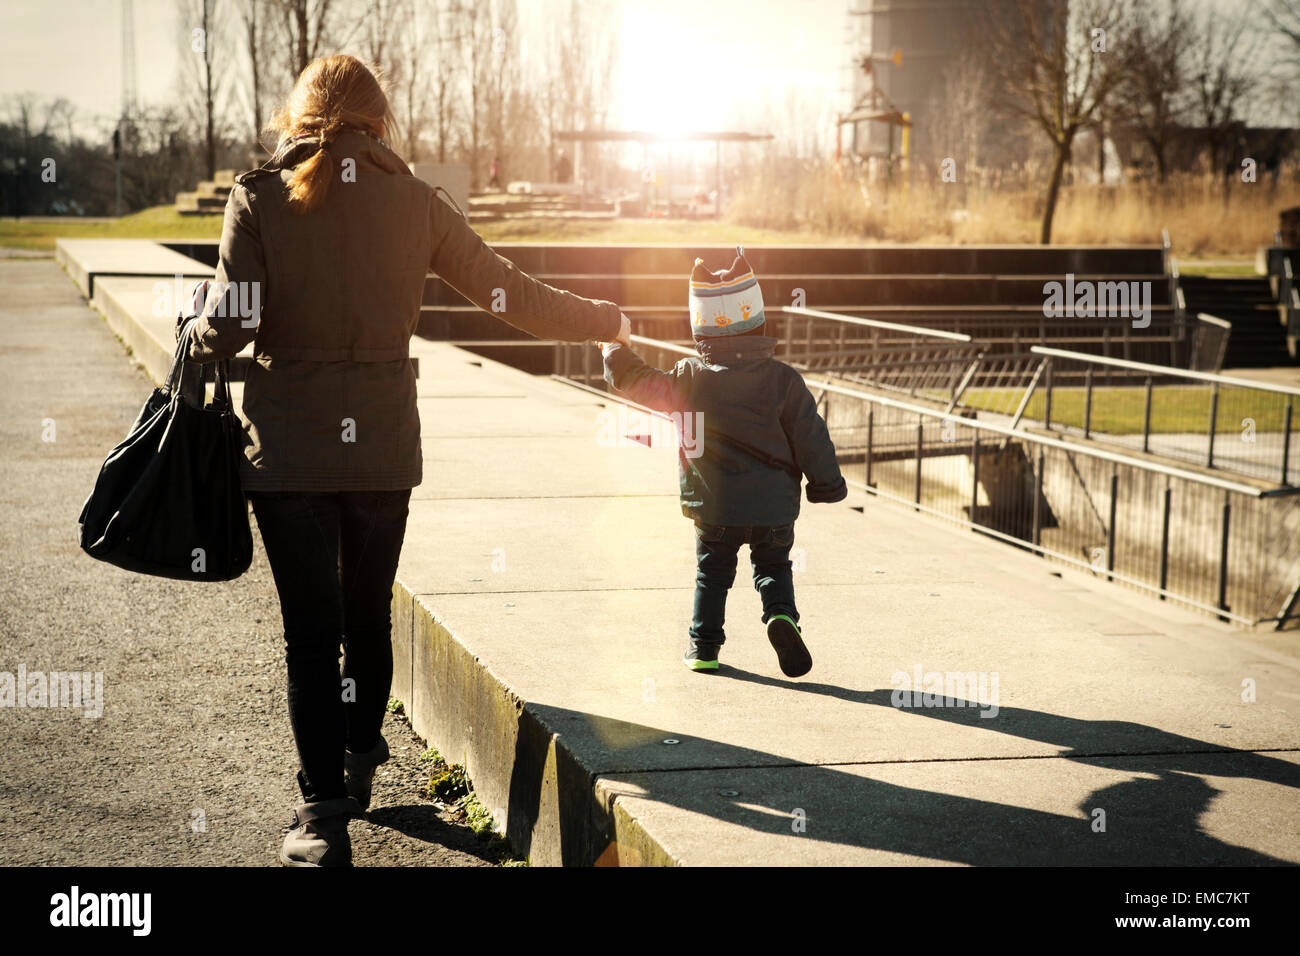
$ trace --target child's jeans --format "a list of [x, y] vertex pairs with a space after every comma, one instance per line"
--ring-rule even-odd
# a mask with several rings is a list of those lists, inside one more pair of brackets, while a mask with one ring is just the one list
[[727, 595], [735, 577], [738, 551], [742, 544], [749, 543], [755, 588], [762, 599], [764, 623], [777, 614], [784, 614], [798, 622], [789, 553], [794, 541], [793, 524], [777, 527], [724, 527], [696, 523], [697, 572], [693, 619], [689, 634], [696, 641], [721, 645], [725, 639], [723, 628]]

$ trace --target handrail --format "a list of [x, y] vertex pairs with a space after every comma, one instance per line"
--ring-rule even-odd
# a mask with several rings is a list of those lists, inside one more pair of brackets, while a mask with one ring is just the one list
[[1202, 312], [1197, 314], [1197, 320], [1217, 325], [1224, 328], [1231, 329], [1232, 325], [1229, 321], [1216, 317], [1207, 313]]
[[[1076, 443], [1063, 441], [1023, 430], [961, 417], [960, 423], [965, 426], [1003, 436], [1023, 439], [1043, 446], [1074, 453], [1080, 452], [1115, 463], [1127, 465], [1148, 471], [1257, 498], [1271, 497], [1300, 492], [1300, 487], [1292, 489], [1267, 490], [1229, 480], [1169, 466], [1090, 446], [1085, 448]], [[938, 419], [953, 418], [950, 414], [931, 408], [879, 395], [859, 391], [819, 379], [812, 379], [811, 382], [824, 391], [875, 403], [910, 413]], [[635, 334], [631, 341], [685, 355], [697, 355], [696, 350]], [[1070, 357], [1075, 353], [1060, 353]]]
[[1300, 336], [1300, 294], [1297, 290], [1290, 256], [1282, 255], [1282, 279], [1279, 291], [1285, 313], [1286, 334], [1291, 337]]
[[1238, 378], [1215, 373], [1200, 372], [1083, 353], [1079, 353], [1042, 346], [1031, 346], [1030, 351], [1037, 354], [1046, 355], [1144, 372], [1169, 377], [1178, 377], [1222, 385], [1242, 387], [1292, 396], [1300, 396], [1300, 388], [1262, 381]]
[[882, 320], [845, 316], [823, 311], [790, 306], [782, 306], [772, 309], [785, 314], [794, 314], [814, 318], [820, 318], [853, 325], [897, 331], [920, 336], [944, 339], [950, 341], [968, 344], [974, 341], [970, 335], [923, 327], [889, 322]]
[[[962, 426], [1025, 440], [1062, 451], [1080, 453], [1167, 476], [1242, 494], [1253, 498], [1282, 497], [1300, 493], [1300, 488], [1267, 490], [1101, 449], [1056, 439], [975, 419], [961, 418], [957, 420]], [[953, 418], [937, 410], [886, 397], [860, 392], [820, 380], [815, 380], [816, 386], [829, 392], [884, 405], [914, 414], [935, 418]]]

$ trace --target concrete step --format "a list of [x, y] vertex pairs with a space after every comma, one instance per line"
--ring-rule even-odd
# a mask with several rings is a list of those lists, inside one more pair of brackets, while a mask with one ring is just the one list
[[154, 281], [178, 275], [190, 280], [213, 277], [212, 267], [160, 243], [144, 239], [56, 239], [55, 258], [73, 279], [88, 300], [94, 296], [97, 277], [126, 276], [153, 277]]
[[1203, 312], [1230, 322], [1232, 327], [1224, 360], [1225, 367], [1254, 368], [1292, 365], [1296, 362], [1289, 349], [1284, 324], [1284, 315], [1278, 308], [1269, 279], [1265, 277], [1188, 277], [1182, 281], [1187, 310], [1192, 314]]
[[[792, 304], [798, 295], [809, 308], [833, 309], [842, 306], [1012, 306], [1037, 306], [1041, 310], [1044, 300], [1043, 284], [1061, 277], [990, 275], [884, 275], [774, 274], [768, 273], [759, 275], [765, 304]], [[688, 295], [688, 277], [639, 274], [618, 275], [533, 273], [538, 279], [580, 295], [636, 306], [685, 307]], [[423, 305], [463, 305], [467, 300], [438, 277], [432, 275], [426, 284]], [[1097, 281], [1149, 281], [1152, 304], [1168, 304], [1168, 286], [1160, 276], [1079, 276]]]
[[[1141, 276], [1152, 280], [1165, 278], [1159, 247], [1094, 247], [1072, 248], [1031, 246], [951, 247], [883, 247], [784, 246], [748, 248], [747, 257], [761, 279], [770, 274], [817, 275], [1032, 275], [1061, 280], [1067, 272], [1080, 276]], [[729, 268], [735, 251], [733, 246], [625, 245], [494, 242], [493, 248], [529, 274], [566, 275], [660, 275], [686, 282], [696, 256], [702, 256], [711, 269]], [[215, 264], [215, 240], [211, 256], [188, 253]], [[200, 242], [191, 241], [192, 250]]]
[[[837, 247], [827, 246], [758, 246], [746, 249], [747, 259], [760, 277], [770, 274], [988, 274], [1077, 275], [1134, 274], [1163, 275], [1163, 262], [1160, 247], [924, 246]], [[688, 276], [696, 256], [704, 258], [709, 269], [729, 268], [735, 253], [734, 246], [616, 245], [597, 247], [575, 244], [503, 243], [493, 247], [526, 271], [556, 274], [659, 274]]]

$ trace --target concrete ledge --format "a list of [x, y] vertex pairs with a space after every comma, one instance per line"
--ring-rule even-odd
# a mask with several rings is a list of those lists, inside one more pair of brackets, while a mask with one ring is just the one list
[[[807, 569], [796, 581], [817, 669], [801, 682], [781, 678], [757, 623], [757, 601], [741, 570], [729, 607], [729, 639], [718, 676], [690, 674], [677, 661], [688, 617], [693, 564], [689, 532], [671, 494], [654, 495], [646, 477], [671, 487], [675, 469], [671, 447], [602, 447], [596, 440], [597, 416], [615, 407], [601, 399], [446, 349], [428, 359], [441, 395], [423, 402], [427, 479], [414, 498], [394, 609], [395, 658], [411, 667], [394, 678], [418, 732], [468, 768], [484, 805], [496, 811], [516, 848], [537, 864], [1004, 863], [1159, 864], [1300, 861], [1300, 839], [1286, 833], [1298, 814], [1275, 804], [1300, 778], [1292, 748], [1298, 741], [1290, 689], [1300, 686], [1294, 635], [1262, 640], [1048, 565], [1036, 558], [874, 501], [805, 509], [795, 542], [806, 549]], [[891, 677], [918, 664], [946, 671], [1001, 673], [1002, 715], [985, 721], [973, 710], [892, 707]], [[1097, 842], [1087, 812], [1097, 805], [1155, 835]], [[1264, 668], [1274, 689], [1268, 708], [1240, 701], [1240, 675]], [[807, 829], [791, 829], [800, 810]]]
[[193, 280], [212, 278], [213, 269], [198, 261], [176, 252], [153, 240], [139, 239], [56, 239], [55, 259], [69, 274], [87, 299], [93, 299], [96, 279], [107, 276], [149, 276], [154, 277], [178, 275]]
[[[1164, 274], [1162, 246], [1157, 244], [1131, 246], [945, 245], [870, 245], [848, 246], [808, 245], [756, 246], [746, 248], [747, 258], [760, 276], [788, 273], [801, 274], [883, 275], [952, 273], [965, 274], [1090, 274]], [[675, 277], [683, 284], [696, 256], [703, 257], [713, 270], [729, 266], [735, 253], [735, 245], [632, 244], [529, 242], [492, 242], [492, 248], [529, 274], [558, 276], [600, 274], [615, 276], [661, 274]], [[164, 241], [172, 248], [216, 264], [216, 241], [190, 240]]]

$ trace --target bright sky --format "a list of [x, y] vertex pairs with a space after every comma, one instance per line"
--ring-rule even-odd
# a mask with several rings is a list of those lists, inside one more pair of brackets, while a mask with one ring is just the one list
[[[598, 0], [619, 23], [620, 60], [615, 72], [615, 114], [609, 117], [610, 124], [666, 130], [674, 128], [716, 129], [741, 122], [768, 92], [798, 88], [806, 96], [835, 95], [846, 53], [844, 41], [846, 0], [803, 0], [795, 7], [785, 0]], [[121, 103], [121, 37], [120, 0], [1, 0], [0, 5], [0, 96], [26, 91], [71, 100], [81, 114], [117, 115]], [[174, 0], [134, 0], [137, 88], [144, 103], [167, 101], [175, 88], [179, 54], [187, 53]], [[533, 32], [560, 6], [558, 0], [520, 0], [520, 29]]]
[[756, 103], [779, 102], [788, 90], [798, 90], [802, 96], [835, 99], [848, 53], [845, 41], [847, 21], [845, 0], [803, 0], [794, 7], [786, 0], [621, 0], [620, 61], [616, 78], [622, 102], [622, 125], [662, 132], [727, 129], [744, 122]]

